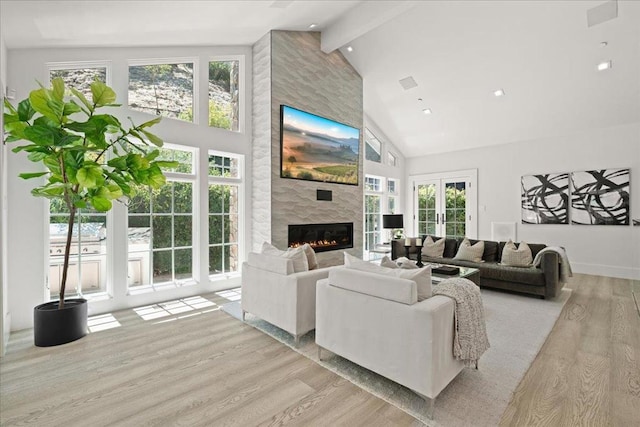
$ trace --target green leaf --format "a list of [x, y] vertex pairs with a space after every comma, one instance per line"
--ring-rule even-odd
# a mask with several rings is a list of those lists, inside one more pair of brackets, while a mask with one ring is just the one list
[[58, 159], [55, 154], [49, 156], [43, 160], [44, 165], [52, 172], [57, 174], [61, 173], [59, 160]]
[[102, 177], [102, 172], [101, 168], [97, 167], [82, 167], [77, 171], [76, 178], [81, 186], [88, 188], [95, 188]]
[[38, 125], [33, 125], [24, 129], [24, 135], [26, 139], [33, 142], [38, 145], [43, 146], [53, 146], [57, 135], [56, 129], [44, 126]]
[[126, 170], [128, 166], [127, 165], [127, 160], [126, 156], [121, 156], [123, 157], [117, 157], [112, 159], [107, 162], [108, 165], [118, 170]]
[[28, 159], [33, 162], [39, 162], [41, 161], [48, 156], [48, 152], [33, 151], [35, 152], [31, 152], [28, 156]]
[[16, 108], [11, 104], [7, 98], [4, 98], [4, 104], [5, 110], [8, 110], [11, 115], [16, 115], [18, 114]]
[[154, 164], [161, 168], [168, 169], [173, 169], [177, 167], [180, 163], [177, 161], [164, 161], [160, 160], [162, 161], [156, 161], [152, 163]]
[[80, 107], [73, 101], [71, 101], [64, 104], [63, 113], [64, 117], [70, 115], [74, 113], [80, 112], [82, 111]]
[[51, 93], [53, 100], [60, 101], [58, 102], [63, 102], [65, 90], [65, 86], [64, 81], [61, 77], [57, 77], [52, 80], [52, 88]]
[[112, 199], [117, 199], [123, 196], [123, 192], [121, 188], [117, 185], [114, 184], [106, 185], [109, 192], [109, 198]]
[[105, 212], [109, 211], [112, 207], [112, 202], [106, 198], [97, 196], [93, 197], [92, 197], [90, 201], [92, 205], [96, 210], [101, 212]]
[[163, 146], [163, 140], [157, 136], [147, 131], [143, 130], [141, 132], [147, 137], [150, 142], [159, 147]]
[[160, 154], [160, 150], [155, 149], [146, 154], [145, 158], [150, 161], [151, 161], [157, 158]]
[[29, 99], [25, 99], [19, 103], [18, 108], [18, 117], [21, 122], [26, 122], [30, 120], [36, 112], [32, 107]]
[[97, 80], [91, 84], [91, 90], [93, 99], [93, 103], [96, 107], [105, 106], [114, 103], [116, 99], [116, 95], [114, 91], [104, 83]]
[[20, 178], [25, 179], [30, 179], [40, 177], [45, 175], [49, 172], [37, 172], [35, 173], [20, 173], [19, 176]]
[[148, 184], [153, 188], [160, 188], [166, 183], [166, 179], [161, 170], [156, 164], [152, 164], [148, 170], [149, 174], [148, 179]]
[[8, 122], [5, 121], [4, 126], [4, 131], [11, 136], [20, 139], [27, 139], [24, 132], [29, 125], [25, 122], [20, 121]]
[[90, 112], [94, 112], [94, 108], [93, 106], [87, 99], [84, 95], [84, 94], [80, 92], [76, 89], [74, 88], [70, 88], [71, 92], [75, 95]]
[[81, 199], [77, 199], [79, 200], [74, 200], [74, 202], [73, 203], [76, 208], [83, 209], [87, 207], [87, 203], [83, 200]]
[[29, 148], [35, 146], [32, 144], [28, 145], [26, 145], [15, 147], [11, 150], [11, 151], [15, 153], [19, 153], [21, 151], [29, 149]]
[[145, 128], [150, 127], [157, 124], [161, 122], [162, 118], [162, 116], [159, 116], [138, 126], [136, 127], [141, 130]]
[[29, 100], [33, 109], [37, 112], [50, 119], [60, 125], [64, 106], [63, 102], [52, 100], [50, 96], [50, 92], [46, 89], [42, 88], [37, 90], [32, 91], [29, 96]]

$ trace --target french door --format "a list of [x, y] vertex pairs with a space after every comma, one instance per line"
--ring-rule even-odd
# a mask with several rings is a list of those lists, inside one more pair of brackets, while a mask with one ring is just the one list
[[476, 229], [475, 180], [473, 174], [458, 175], [441, 175], [435, 176], [427, 176], [415, 177], [413, 185], [414, 219], [414, 235], [419, 236], [427, 234], [438, 236], [455, 238], [468, 237], [475, 238], [477, 233]]

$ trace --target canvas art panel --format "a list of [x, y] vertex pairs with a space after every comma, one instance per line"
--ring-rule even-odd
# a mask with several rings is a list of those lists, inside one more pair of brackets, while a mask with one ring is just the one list
[[575, 172], [571, 173], [572, 194], [571, 201], [571, 220], [573, 224], [604, 225], [629, 225], [630, 217], [630, 169], [607, 169], [603, 170], [596, 170]]
[[522, 224], [568, 224], [569, 182], [568, 173], [555, 173], [557, 174], [534, 175], [521, 176], [521, 200]]

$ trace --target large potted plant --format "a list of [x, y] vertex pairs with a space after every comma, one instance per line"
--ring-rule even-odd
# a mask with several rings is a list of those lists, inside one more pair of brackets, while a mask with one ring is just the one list
[[82, 298], [65, 299], [65, 294], [75, 219], [79, 209], [92, 208], [101, 212], [110, 211], [113, 201], [133, 196], [137, 186], [161, 187], [166, 181], [160, 167], [173, 167], [176, 163], [157, 160], [163, 141], [147, 129], [160, 121], [160, 116], [139, 125], [123, 125], [115, 116], [97, 112], [104, 107], [117, 107], [115, 92], [103, 82], [96, 81], [91, 84], [91, 101], [82, 93], [72, 88], [68, 90], [61, 78], [55, 78], [50, 89], [41, 85], [15, 107], [5, 99], [4, 127], [5, 142], [22, 141], [27, 142], [14, 148], [13, 152], [26, 152], [29, 160], [42, 166], [44, 171], [20, 174], [21, 178], [43, 180], [31, 191], [34, 196], [60, 200], [68, 210], [69, 216], [59, 296], [59, 300], [42, 304], [34, 308], [34, 334], [36, 346], [49, 346], [62, 344], [79, 339], [87, 334], [87, 301]]

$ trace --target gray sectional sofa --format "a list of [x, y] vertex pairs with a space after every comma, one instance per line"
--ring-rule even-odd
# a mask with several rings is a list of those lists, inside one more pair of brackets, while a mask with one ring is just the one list
[[[423, 262], [437, 263], [478, 268], [480, 272], [480, 286], [506, 290], [533, 295], [543, 298], [552, 298], [558, 295], [564, 284], [560, 280], [559, 255], [553, 252], [544, 252], [539, 267], [514, 267], [501, 264], [502, 251], [506, 242], [497, 242], [484, 240], [483, 262], [479, 263], [454, 259], [462, 239], [446, 238], [443, 258], [432, 258], [422, 255]], [[392, 260], [405, 255], [405, 239], [393, 239], [391, 256]], [[528, 243], [534, 258], [546, 245]], [[412, 245], [409, 251], [409, 258], [416, 259], [417, 251], [415, 244], [415, 239], [411, 239]], [[431, 236], [435, 242], [440, 237]], [[478, 240], [470, 240], [471, 244], [475, 244]], [[427, 236], [422, 236], [424, 242]]]

